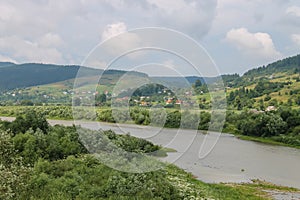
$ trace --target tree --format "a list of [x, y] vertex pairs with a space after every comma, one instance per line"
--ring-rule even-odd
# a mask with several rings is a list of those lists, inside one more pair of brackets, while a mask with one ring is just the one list
[[200, 120], [198, 128], [200, 130], [208, 130], [210, 121], [211, 121], [211, 114], [207, 112], [202, 111], [200, 114]]
[[243, 108], [242, 104], [241, 99], [238, 95], [235, 99], [235, 108], [236, 106], [238, 110], [242, 110], [242, 106]]
[[14, 121], [9, 125], [9, 127], [12, 131], [14, 134], [23, 133], [24, 133], [31, 128], [35, 131], [38, 129], [42, 130], [43, 133], [46, 134], [49, 127], [49, 125], [45, 117], [42, 113], [38, 113], [33, 110], [30, 110], [25, 112], [24, 116], [22, 115], [18, 115]]
[[284, 133], [286, 130], [287, 125], [286, 123], [280, 116], [273, 113], [271, 113], [265, 116], [268, 116], [266, 121], [268, 122], [265, 124], [267, 129], [267, 132], [263, 133], [263, 135], [261, 136], [267, 137], [271, 136], [275, 136]]
[[181, 120], [181, 114], [180, 112], [176, 110], [177, 111], [171, 112], [168, 113], [165, 125], [165, 127], [172, 128], [179, 128], [181, 123], [180, 124]]
[[20, 197], [26, 189], [28, 182], [28, 178], [30, 171], [29, 167], [24, 166], [22, 162], [22, 158], [17, 156], [17, 152], [12, 141], [10, 134], [4, 131], [0, 130], [0, 187], [0, 199], [6, 200], [13, 199], [21, 199]]
[[278, 135], [283, 133], [287, 131], [287, 124], [280, 116], [280, 115], [272, 113], [262, 113], [256, 114], [244, 113], [241, 117], [241, 119], [238, 125], [239, 130], [241, 130], [242, 134], [246, 135], [262, 137], [269, 137]]
[[271, 97], [268, 93], [264, 99], [264, 101], [268, 101], [271, 100]]
[[34, 104], [32, 101], [28, 100], [22, 100], [20, 103], [20, 105], [25, 106], [33, 106]]
[[204, 84], [198, 79], [197, 79], [194, 84], [193, 87], [194, 90], [196, 94], [206, 93], [208, 92], [208, 88], [206, 84], [204, 82]]
[[198, 78], [195, 82], [194, 86], [195, 88], [203, 86], [202, 85], [202, 83]]
[[107, 99], [105, 94], [103, 93], [101, 94], [97, 94], [95, 98], [96, 104], [97, 105], [101, 105], [106, 102]]
[[75, 97], [73, 100], [73, 105], [76, 106], [80, 106], [81, 104], [81, 99], [79, 97]]
[[300, 105], [300, 95], [298, 95], [295, 101], [296, 104], [299, 105]]
[[264, 100], [262, 99], [260, 99], [259, 102], [259, 109], [261, 110], [265, 110]]
[[288, 105], [291, 106], [293, 105], [293, 101], [290, 97], [287, 102]]

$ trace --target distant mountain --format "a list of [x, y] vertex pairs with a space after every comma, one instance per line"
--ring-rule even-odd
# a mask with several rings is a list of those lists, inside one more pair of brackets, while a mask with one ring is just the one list
[[[32, 86], [52, 83], [61, 81], [69, 79], [76, 77], [76, 75], [80, 67], [81, 66], [64, 66], [48, 64], [43, 64], [27, 63], [29, 64], [10, 65], [2, 66], [0, 69], [0, 90], [8, 90], [16, 88], [22, 88]], [[94, 69], [85, 68], [86, 72], [83, 73], [86, 75], [91, 75], [97, 71]]]
[[[289, 57], [272, 63], [267, 65], [252, 69], [248, 71], [241, 76], [238, 74], [227, 74], [221, 75], [225, 86], [233, 87], [246, 86], [257, 82], [258, 79], [263, 78], [271, 77], [274, 73], [289, 73], [293, 74], [296, 73], [300, 73], [300, 55]], [[206, 82], [208, 84], [216, 82], [221, 77], [206, 77], [190, 76], [185, 77], [151, 77], [151, 79], [161, 84], [165, 84], [170, 85], [174, 87], [187, 87], [191, 84], [195, 83], [195, 81], [199, 79], [202, 83]]]
[[[17, 64], [6, 62], [0, 62], [0, 91], [4, 91], [19, 88], [24, 88], [34, 86], [54, 83], [67, 80], [76, 78], [78, 70], [81, 69], [81, 77], [85, 77], [94, 76], [103, 73], [103, 70], [102, 70], [74, 65], [70, 65], [66, 66], [62, 65], [44, 64], [31, 63], [21, 64]], [[128, 72], [119, 70], [109, 70], [104, 72], [106, 74], [119, 76]], [[129, 72], [138, 76], [148, 76], [142, 73], [136, 72]]]
[[15, 63], [9, 62], [0, 62], [0, 69], [2, 67], [6, 67], [16, 65]]
[[177, 77], [165, 77], [161, 76], [163, 77], [151, 77], [152, 80], [156, 82], [156, 83], [169, 85], [173, 87], [181, 88], [185, 87], [189, 87], [193, 84], [194, 84], [196, 80], [200, 80], [203, 83], [210, 84], [218, 80], [218, 77], [201, 77], [195, 76]]
[[[20, 88], [24, 88], [33, 86], [49, 84], [68, 80], [76, 78], [80, 66], [75, 65], [67, 65], [39, 64], [35, 63], [17, 64], [10, 62], [0, 62], [0, 91], [5, 91]], [[300, 55], [296, 55], [270, 64], [247, 71], [243, 76], [236, 74], [227, 74], [222, 76], [225, 86], [236, 87], [249, 85], [255, 83], [258, 79], [272, 76], [275, 73], [300, 73]], [[213, 83], [220, 78], [218, 77], [208, 77], [189, 76], [185, 77], [149, 77], [155, 82], [163, 85], [180, 88], [189, 86], [199, 79], [202, 83], [206, 82], [208, 84]], [[109, 70], [104, 72], [107, 76], [102, 80], [104, 85], [107, 83], [111, 85], [124, 74], [128, 72], [120, 70]], [[84, 77], [94, 76], [102, 73], [102, 70], [85, 67], [83, 67], [81, 75]], [[129, 72], [132, 75], [142, 77], [148, 77], [148, 75], [140, 72]]]
[[299, 74], [300, 72], [300, 54], [295, 56], [290, 57], [271, 63], [266, 66], [263, 66], [249, 70], [241, 76], [237, 74], [227, 75], [223, 75], [223, 79], [224, 83], [226, 86], [235, 87], [245, 86], [257, 83], [260, 79], [267, 79], [271, 78], [276, 74], [282, 74], [282, 76], [286, 76], [294, 74]]
[[250, 70], [245, 73], [244, 76], [267, 75], [272, 75], [272, 73], [284, 72], [291, 71], [296, 71], [300, 72], [300, 54], [295, 56], [290, 57], [280, 60], [277, 61], [267, 65], [268, 66], [263, 66], [256, 68]]

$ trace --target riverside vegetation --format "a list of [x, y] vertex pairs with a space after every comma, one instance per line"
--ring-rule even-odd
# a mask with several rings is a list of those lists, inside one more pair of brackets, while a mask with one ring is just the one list
[[[232, 133], [243, 139], [245, 139], [274, 144], [285, 145], [300, 148], [300, 110], [282, 106], [277, 111], [261, 112], [257, 113], [246, 110], [238, 112], [236, 111], [227, 111], [223, 132]], [[127, 116], [125, 111], [117, 111], [118, 122], [125, 123], [132, 123], [140, 125], [153, 125], [160, 125], [162, 119], [165, 119], [164, 127], [171, 128], [188, 128], [197, 123], [200, 116], [200, 121], [198, 125], [198, 130], [216, 130], [222, 122], [222, 117], [217, 115], [211, 122], [211, 113], [202, 111], [199, 117], [197, 114], [189, 112], [185, 112], [185, 121], [181, 120], [182, 113], [175, 109], [168, 109], [165, 116], [158, 117], [154, 120], [150, 119], [150, 112], [148, 108], [132, 107], [130, 110], [130, 116]], [[7, 106], [5, 107], [0, 107], [0, 115], [5, 116], [15, 116], [32, 111], [39, 113], [50, 119], [62, 119], [69, 120], [73, 118], [72, 108], [67, 106]], [[115, 123], [116, 121], [112, 113], [112, 108], [99, 108], [95, 116], [92, 111], [85, 108], [78, 108], [80, 115], [76, 115], [76, 119], [87, 120], [95, 120], [105, 122]]]
[[[89, 153], [79, 138], [76, 128], [92, 135], [99, 134], [98, 141], [100, 148], [110, 149], [106, 141], [110, 141], [119, 148], [134, 152], [138, 155], [159, 150], [160, 147], [142, 139], [135, 138], [129, 135], [117, 135], [111, 131], [92, 131], [73, 126], [69, 127], [58, 125], [50, 126], [42, 114], [31, 111], [26, 111], [22, 115], [18, 115], [13, 122], [0, 121], [0, 199], [110, 199], [251, 199], [255, 200], [262, 199], [271, 199], [264, 189], [273, 189], [287, 191], [296, 191], [295, 189], [279, 187], [266, 183], [256, 181], [252, 184], [207, 184], [197, 180], [190, 174], [170, 164], [165, 164], [164, 168], [156, 171], [145, 173], [128, 173], [115, 170], [104, 165]], [[126, 163], [134, 157], [127, 157], [122, 162]]]

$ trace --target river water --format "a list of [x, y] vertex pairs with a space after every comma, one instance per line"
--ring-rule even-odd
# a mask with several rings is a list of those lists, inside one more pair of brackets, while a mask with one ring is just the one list
[[[260, 179], [280, 185], [295, 187], [300, 189], [300, 149], [296, 149], [287, 147], [269, 145], [248, 141], [241, 140], [229, 134], [211, 133], [205, 134], [191, 130], [171, 129], [163, 129], [152, 127], [122, 124], [121, 125], [104, 123], [79, 121], [75, 123], [89, 129], [97, 130], [100, 128], [104, 130], [111, 129], [118, 133], [129, 133], [134, 136], [144, 138], [151, 141], [156, 144], [175, 149], [177, 153], [169, 153], [167, 157], [161, 160], [173, 163], [183, 169], [192, 173], [201, 180], [207, 182], [248, 182], [252, 179]], [[55, 124], [72, 125], [74, 121], [54, 120], [49, 120], [49, 123], [53, 125]], [[1, 119], [12, 120], [13, 118], [3, 118]]]

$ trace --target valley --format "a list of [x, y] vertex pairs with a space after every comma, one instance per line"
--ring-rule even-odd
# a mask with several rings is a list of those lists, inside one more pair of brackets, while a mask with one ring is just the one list
[[[80, 195], [79, 191], [85, 182], [72, 183], [78, 172], [77, 166], [84, 166], [91, 161], [95, 167], [91, 174], [105, 168], [108, 177], [117, 176], [126, 182], [132, 179], [138, 180], [135, 184], [140, 187], [144, 179], [136, 175], [129, 177], [99, 163], [87, 154], [87, 149], [81, 149], [72, 143], [78, 132], [68, 139], [68, 134], [59, 136], [53, 133], [71, 133], [75, 125], [83, 128], [87, 128], [86, 132], [99, 130], [112, 131], [102, 133], [115, 141], [122, 148], [139, 153], [155, 150], [155, 161], [151, 158], [148, 162], [170, 163], [161, 171], [155, 172], [146, 179], [163, 183], [166, 189], [152, 194], [174, 199], [192, 198], [200, 196], [210, 199], [269, 199], [279, 195], [298, 195], [300, 186], [298, 174], [300, 139], [300, 56], [298, 55], [247, 72], [243, 75], [222, 75], [223, 84], [216, 82], [217, 78], [184, 77], [188, 82], [179, 82], [183, 77], [150, 77], [144, 73], [113, 70], [105, 72], [87, 68], [84, 76], [76, 77], [77, 66], [67, 66], [70, 70], [64, 71], [65, 66], [25, 64], [26, 72], [40, 68], [28, 77], [17, 77], [12, 84], [2, 84], [0, 96], [0, 122], [3, 135], [12, 130], [13, 138], [2, 138], [3, 142], [14, 141], [13, 147], [21, 153], [13, 156], [19, 157], [32, 166], [25, 170], [29, 180], [25, 185], [32, 188], [30, 194], [15, 188], [13, 195], [31, 195], [37, 199], [47, 197], [47, 187], [54, 191], [50, 194], [55, 198], [68, 199]], [[66, 191], [55, 194], [57, 183], [69, 187], [67, 182], [56, 182], [67, 178], [75, 187], [72, 194]], [[119, 192], [117, 196], [124, 195], [124, 191], [118, 191], [114, 186], [113, 180], [109, 179], [110, 183], [102, 183], [108, 187], [96, 189], [107, 192], [98, 195], [104, 198], [108, 191]], [[50, 148], [53, 142], [63, 142], [62, 138], [70, 143], [67, 149], [61, 148], [57, 153]], [[1, 63], [0, 71], [19, 69], [25, 66], [9, 63]], [[132, 189], [128, 194], [143, 198], [150, 192], [146, 189], [138, 191]], [[57, 172], [49, 166], [60, 168], [63, 164], [70, 166], [62, 174], [52, 176]], [[35, 184], [43, 180], [48, 183], [43, 186], [42, 193], [38, 194]], [[46, 122], [42, 122], [38, 127], [34, 126], [39, 120], [48, 118], [50, 128], [42, 129]], [[51, 145], [46, 148], [37, 146], [29, 149], [30, 141], [40, 145]], [[95, 188], [87, 188], [83, 195], [96, 195], [91, 193]], [[137, 88], [131, 87], [137, 79], [143, 85]], [[55, 73], [70, 73], [60, 78]], [[43, 79], [50, 69], [53, 74]], [[119, 84], [127, 90], [116, 89]], [[218, 98], [218, 102], [213, 102], [213, 96]], [[220, 87], [224, 85], [224, 97]], [[81, 84], [74, 87], [75, 80]], [[222, 133], [219, 132], [219, 126], [223, 126]], [[222, 106], [226, 101], [226, 112]], [[89, 179], [90, 183], [99, 180]], [[125, 75], [127, 79], [119, 81]], [[114, 134], [126, 136], [120, 138]], [[136, 146], [135, 143], [148, 146]], [[15, 165], [6, 168], [12, 170]], [[41, 80], [33, 81], [39, 76]], [[116, 160], [111, 159], [114, 165]], [[213, 103], [216, 107], [212, 110]], [[283, 168], [288, 173], [282, 172]], [[214, 88], [213, 92], [208, 90]], [[73, 174], [71, 178], [67, 175]]]

